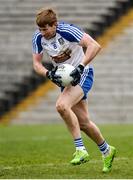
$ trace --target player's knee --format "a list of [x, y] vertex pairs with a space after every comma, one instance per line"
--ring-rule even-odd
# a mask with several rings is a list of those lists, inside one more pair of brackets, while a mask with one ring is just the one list
[[67, 105], [63, 102], [57, 102], [56, 104], [56, 108], [59, 113], [63, 115], [68, 111], [68, 109]]
[[87, 123], [80, 123], [80, 129], [83, 131], [87, 129]]
[[80, 128], [82, 131], [86, 131], [88, 129], [89, 125], [89, 120], [88, 117], [85, 121], [85, 119], [78, 124], [80, 124]]

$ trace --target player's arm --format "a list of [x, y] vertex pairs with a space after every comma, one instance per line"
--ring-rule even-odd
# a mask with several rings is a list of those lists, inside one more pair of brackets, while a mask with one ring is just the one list
[[45, 76], [48, 78], [57, 85], [60, 86], [61, 86], [61, 82], [60, 77], [55, 74], [57, 69], [57, 67], [53, 68], [52, 70], [48, 70], [44, 67], [42, 63], [43, 55], [43, 48], [41, 44], [41, 40], [42, 36], [38, 31], [33, 35], [32, 42], [32, 47], [33, 63], [33, 67], [36, 73], [40, 75]]
[[40, 74], [38, 75], [46, 76], [48, 78], [58, 86], [61, 87], [61, 83], [60, 76], [56, 75], [55, 73], [57, 69], [57, 67], [53, 68], [52, 70], [48, 70], [43, 66], [41, 62], [42, 60], [43, 54], [33, 54], [33, 67], [36, 73]]
[[80, 45], [85, 48], [86, 48], [85, 55], [81, 63], [85, 66], [91, 62], [100, 50], [101, 48], [101, 47], [93, 38], [88, 35], [89, 34], [84, 33], [82, 38], [79, 43], [79, 45]]
[[41, 42], [42, 37], [41, 33], [37, 30], [37, 32], [36, 30], [32, 37], [32, 49], [33, 63], [33, 67], [36, 73], [43, 76], [46, 76], [47, 69], [42, 65], [43, 53], [43, 48]]
[[43, 76], [46, 76], [46, 72], [48, 71], [42, 64], [42, 62], [43, 54], [34, 54], [33, 52], [33, 67], [36, 73]]
[[85, 48], [86, 48], [85, 55], [81, 62], [78, 66], [71, 74], [71, 75], [73, 78], [74, 79], [72, 83], [73, 86], [77, 85], [80, 81], [81, 75], [83, 74], [84, 68], [86, 65], [90, 63], [100, 50], [101, 48], [99, 44], [92, 38], [88, 35], [89, 34], [84, 33], [79, 43], [79, 45], [80, 45]]

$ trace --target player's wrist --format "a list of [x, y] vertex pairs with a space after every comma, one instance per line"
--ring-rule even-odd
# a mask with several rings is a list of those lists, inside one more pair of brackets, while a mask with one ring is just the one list
[[80, 63], [78, 66], [78, 67], [80, 74], [82, 74], [84, 70], [85, 66], [84, 65]]
[[86, 66], [82, 63], [78, 64], [81, 65], [84, 67]]
[[48, 69], [45, 74], [46, 76], [47, 77], [48, 77], [49, 73]]
[[52, 75], [51, 75], [50, 71], [46, 71], [46, 74], [45, 74], [47, 78], [51, 80], [52, 79]]

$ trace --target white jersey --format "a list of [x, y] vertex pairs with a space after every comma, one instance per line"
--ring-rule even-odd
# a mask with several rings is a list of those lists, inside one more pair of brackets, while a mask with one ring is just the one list
[[[84, 56], [83, 48], [80, 45], [79, 47], [79, 43], [82, 37], [84, 32], [82, 31], [77, 27], [71, 24], [62, 23], [58, 23], [55, 37], [52, 38], [48, 40], [44, 38], [39, 30], [35, 31], [35, 32], [33, 35], [32, 41], [32, 45], [33, 53], [38, 54], [46, 53], [44, 52], [46, 51], [51, 58], [52, 62], [54, 65], [58, 65], [66, 63], [73, 65], [73, 66], [77, 67], [82, 60]], [[63, 61], [60, 62], [56, 61], [56, 57], [66, 52], [66, 51], [69, 52], [69, 56]]]

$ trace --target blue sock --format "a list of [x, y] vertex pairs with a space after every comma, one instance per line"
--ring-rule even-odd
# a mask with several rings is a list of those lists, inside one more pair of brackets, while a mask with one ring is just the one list
[[108, 155], [109, 154], [110, 146], [108, 145], [106, 141], [105, 140], [102, 144], [98, 145], [99, 149], [104, 156]]
[[86, 150], [83, 144], [82, 138], [77, 138], [79, 139], [74, 139], [74, 143], [76, 148], [76, 150]]

